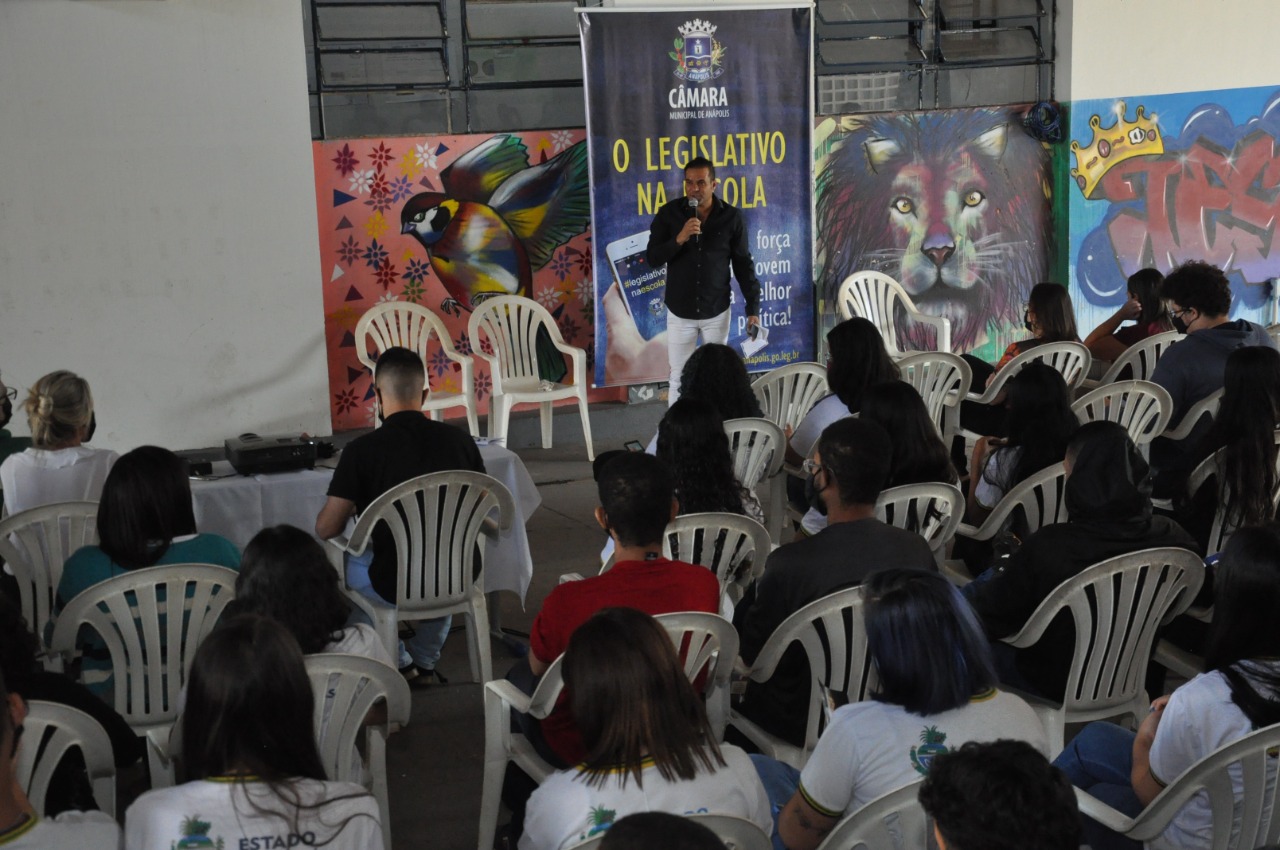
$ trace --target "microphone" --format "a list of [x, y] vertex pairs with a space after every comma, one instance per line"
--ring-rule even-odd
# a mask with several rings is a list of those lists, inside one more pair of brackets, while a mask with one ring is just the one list
[[[699, 201], [695, 198], [689, 197], [687, 201], [689, 209], [689, 218], [694, 218], [697, 214], [697, 209], [699, 205]], [[695, 244], [695, 245], [700, 244], [700, 234], [695, 234], [691, 237]]]

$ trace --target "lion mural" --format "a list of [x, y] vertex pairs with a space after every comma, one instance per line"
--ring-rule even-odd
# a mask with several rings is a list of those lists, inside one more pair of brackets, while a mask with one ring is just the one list
[[[1049, 225], [1047, 150], [1022, 130], [1016, 109], [975, 109], [846, 117], [817, 179], [817, 210], [821, 292], [830, 306], [841, 283], [852, 272], [869, 269], [883, 272], [900, 281], [921, 311], [950, 318], [954, 351], [967, 351], [998, 336], [1019, 319], [1026, 292], [1045, 275]], [[922, 345], [924, 341], [911, 338], [909, 344]]]

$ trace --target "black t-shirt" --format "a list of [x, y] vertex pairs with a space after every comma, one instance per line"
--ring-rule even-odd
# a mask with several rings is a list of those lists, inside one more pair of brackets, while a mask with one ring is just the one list
[[[477, 446], [468, 434], [451, 425], [434, 421], [417, 411], [402, 411], [388, 417], [380, 428], [355, 440], [343, 451], [328, 490], [328, 495], [350, 500], [361, 514], [382, 493], [412, 478], [431, 473], [452, 470], [486, 471]], [[372, 536], [374, 557], [370, 569], [370, 579], [375, 591], [390, 603], [395, 601], [396, 561], [392, 536], [384, 524], [379, 524]]]

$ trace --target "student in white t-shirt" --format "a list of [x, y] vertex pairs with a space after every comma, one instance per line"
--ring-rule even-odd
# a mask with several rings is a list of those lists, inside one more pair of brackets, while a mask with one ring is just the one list
[[378, 805], [373, 797], [356, 784], [327, 781], [312, 729], [313, 695], [297, 643], [283, 627], [269, 618], [248, 614], [225, 620], [198, 648], [188, 681], [187, 703], [182, 718], [182, 759], [191, 782], [144, 793], [125, 813], [125, 846], [131, 850], [170, 850], [175, 845], [244, 848], [324, 846], [333, 850], [383, 850]]
[[[1083, 728], [1054, 762], [1077, 786], [1128, 816], [1136, 816], [1167, 786], [1203, 758], [1258, 729], [1280, 723], [1280, 632], [1273, 623], [1280, 606], [1280, 532], [1271, 526], [1239, 528], [1229, 539], [1216, 566], [1214, 581], [1214, 613], [1205, 648], [1205, 671], [1166, 696], [1158, 697], [1135, 733], [1112, 723], [1092, 723]], [[1195, 794], [1179, 811], [1160, 838], [1159, 844], [1189, 850], [1210, 847], [1214, 838], [1232, 825], [1214, 822], [1205, 791]], [[1086, 818], [1084, 839], [1095, 850], [1141, 847], [1141, 843], [1129, 840]], [[1243, 793], [1238, 769], [1232, 779], [1238, 806]], [[1277, 781], [1277, 766], [1271, 758], [1267, 778], [1268, 788]]]
[[801, 773], [764, 756], [752, 756], [776, 807], [785, 803], [778, 817], [778, 835], [789, 850], [813, 850], [842, 817], [878, 797], [926, 776], [933, 759], [968, 742], [1009, 738], [1025, 740], [1043, 752], [1046, 748], [1045, 730], [1030, 707], [1022, 699], [999, 690], [988, 643], [972, 610], [956, 589], [940, 574], [892, 568], [874, 574], [864, 582], [863, 614], [869, 652], [880, 682], [869, 699], [838, 708]]
[[661, 811], [676, 814], [710, 813], [747, 818], [768, 832], [772, 825], [769, 801], [747, 755], [735, 746], [717, 745], [702, 703], [687, 678], [667, 632], [652, 617], [630, 608], [606, 608], [573, 631], [561, 667], [571, 707], [588, 756], [578, 767], [550, 775], [528, 801], [519, 850], [560, 850], [607, 831], [617, 819], [636, 812]]
[[[119, 850], [121, 837], [120, 828], [109, 815], [96, 811], [67, 811], [53, 818], [43, 818], [32, 806], [24, 790], [17, 784], [15, 766], [18, 739], [27, 711], [21, 696], [9, 693], [4, 678], [0, 676], [0, 762], [0, 846], [7, 850]], [[39, 746], [38, 739], [27, 745]]]

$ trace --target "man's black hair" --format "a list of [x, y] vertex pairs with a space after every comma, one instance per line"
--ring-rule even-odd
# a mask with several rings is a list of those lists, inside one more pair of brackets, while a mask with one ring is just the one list
[[375, 367], [375, 382], [384, 392], [401, 401], [414, 399], [423, 390], [425, 378], [425, 369], [422, 359], [415, 351], [399, 346], [387, 348], [378, 358]]
[[1203, 261], [1188, 261], [1170, 272], [1161, 285], [1161, 296], [1167, 301], [1175, 303], [1183, 309], [1194, 309], [1206, 316], [1224, 316], [1229, 313], [1232, 299], [1229, 280], [1221, 269]]
[[723, 850], [725, 843], [708, 827], [689, 818], [664, 812], [638, 812], [617, 820], [605, 833], [600, 843], [601, 850], [653, 850], [658, 847], [664, 850]]
[[684, 167], [683, 172], [686, 176], [690, 169], [706, 168], [710, 174], [708, 176], [710, 180], [714, 180], [716, 176], [714, 163], [709, 159], [699, 156], [689, 160]]
[[654, 456], [639, 452], [624, 452], [604, 465], [597, 480], [600, 503], [606, 513], [609, 526], [622, 545], [643, 546], [660, 542], [666, 526], [670, 520], [673, 495], [672, 477], [664, 464]]
[[892, 454], [892, 446], [889, 436], [881, 426], [868, 420], [850, 417], [837, 421], [826, 428], [819, 437], [817, 448], [823, 470], [833, 479], [841, 502], [847, 505], [875, 503], [889, 477]]

